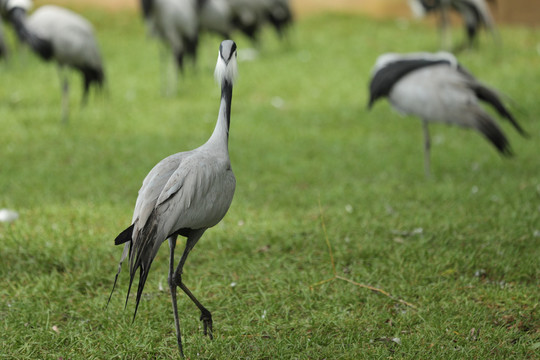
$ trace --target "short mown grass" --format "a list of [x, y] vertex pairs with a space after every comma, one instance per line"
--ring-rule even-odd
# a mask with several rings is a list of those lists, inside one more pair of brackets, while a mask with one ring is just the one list
[[[502, 124], [517, 156], [504, 159], [477, 133], [445, 126], [433, 126], [432, 179], [423, 177], [422, 129], [417, 119], [399, 117], [385, 101], [366, 111], [368, 75], [376, 58], [381, 52], [436, 51], [438, 44], [437, 32], [427, 24], [375, 20], [353, 15], [325, 14], [299, 20], [286, 43], [279, 42], [270, 30], [264, 33], [257, 60], [239, 62], [240, 77], [234, 89], [230, 150], [238, 187], [232, 207], [222, 223], [207, 232], [188, 259], [183, 279], [214, 315], [214, 342], [203, 336], [197, 308], [183, 295], [179, 299], [186, 358], [215, 359], [509, 359], [538, 358], [540, 349], [540, 249], [540, 100], [540, 30], [501, 26], [502, 47], [484, 36], [478, 49], [459, 54], [461, 62], [484, 81], [507, 95], [518, 120], [532, 136], [524, 140], [507, 122]], [[13, 224], [0, 224], [0, 359], [178, 359], [170, 298], [167, 289], [167, 245], [159, 253], [149, 277], [136, 321], [132, 324], [133, 298], [123, 310], [129, 276], [123, 273], [109, 307], [105, 308], [122, 248], [114, 247], [113, 238], [129, 224], [138, 189], [146, 173], [166, 155], [200, 146], [211, 134], [217, 114], [219, 90], [212, 77], [220, 38], [203, 35], [197, 69], [188, 68], [175, 97], [161, 96], [158, 46], [146, 38], [139, 14], [127, 12], [111, 14], [85, 9], [84, 14], [95, 24], [106, 63], [108, 85], [104, 94], [92, 96], [86, 109], [79, 108], [80, 79], [72, 74], [71, 118], [68, 126], [60, 125], [60, 90], [55, 67], [12, 45], [12, 59], [0, 65], [0, 208], [16, 209], [21, 217]], [[339, 276], [388, 291], [393, 297], [415, 304], [416, 310], [385, 296], [338, 279], [310, 289], [312, 285], [333, 275], [322, 224], [324, 220]], [[236, 39], [241, 53], [252, 44], [241, 35]]]

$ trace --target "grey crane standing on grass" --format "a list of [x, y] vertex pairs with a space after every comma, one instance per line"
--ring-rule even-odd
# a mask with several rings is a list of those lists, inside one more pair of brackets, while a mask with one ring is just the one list
[[467, 41], [460, 48], [474, 45], [478, 32], [482, 27], [491, 32], [494, 37], [496, 37], [496, 31], [495, 24], [488, 5], [485, 0], [409, 0], [409, 3], [416, 16], [423, 17], [427, 13], [436, 12], [440, 12], [440, 23], [442, 34], [443, 49], [449, 49], [450, 45], [449, 36], [449, 14], [450, 10], [454, 10], [460, 14], [463, 19], [467, 37]]
[[26, 9], [21, 7], [15, 7], [9, 10], [10, 18], [21, 41], [27, 43], [33, 51], [45, 60], [54, 60], [58, 64], [62, 85], [62, 119], [64, 123], [68, 120], [69, 108], [69, 85], [67, 76], [64, 70], [66, 66], [77, 70], [84, 76], [82, 105], [86, 103], [90, 86], [94, 84], [99, 87], [103, 86], [104, 78], [103, 65], [99, 49], [94, 36], [92, 25], [83, 17], [65, 8], [51, 5], [39, 7], [32, 15], [26, 18]]
[[414, 115], [422, 119], [424, 132], [425, 170], [427, 177], [430, 173], [430, 137], [428, 129], [428, 122], [437, 122], [457, 125], [463, 127], [475, 129], [486, 137], [497, 149], [502, 155], [511, 155], [512, 153], [508, 140], [501, 129], [490, 115], [478, 104], [481, 100], [494, 107], [501, 117], [508, 119], [521, 135], [526, 136], [526, 132], [521, 128], [495, 91], [476, 80], [465, 68], [461, 66], [452, 54], [442, 52], [437, 54], [427, 53], [419, 53], [401, 54], [389, 53], [380, 56], [376, 61], [370, 84], [370, 97], [368, 107], [371, 108], [375, 101], [382, 97], [387, 97], [394, 108], [400, 112], [409, 115]]
[[[136, 314], [147, 277], [152, 263], [162, 243], [168, 239], [170, 250], [170, 263], [168, 280], [171, 293], [179, 351], [183, 355], [176, 296], [176, 288], [180, 287], [200, 310], [205, 334], [212, 338], [212, 315], [195, 297], [182, 281], [183, 268], [188, 255], [206, 230], [219, 223], [229, 209], [234, 194], [236, 180], [231, 168], [228, 150], [228, 142], [233, 84], [237, 71], [237, 58], [236, 44], [230, 40], [226, 40], [221, 43], [215, 72], [216, 79], [221, 83], [221, 100], [216, 126], [209, 140], [203, 145], [193, 150], [172, 155], [159, 162], [145, 178], [137, 199], [133, 216], [132, 224], [115, 239], [115, 245], [126, 243], [113, 286], [113, 291], [121, 269], [122, 262], [129, 256], [130, 281], [127, 300], [137, 270], [139, 270], [139, 277], [134, 318]], [[186, 237], [186, 246], [175, 271], [174, 253], [178, 235]]]
[[[199, 33], [198, 10], [200, 0], [141, 0], [141, 4], [143, 16], [150, 34], [158, 37], [165, 47], [170, 48], [174, 56], [175, 62], [175, 69], [183, 73], [185, 56], [191, 57], [195, 63], [198, 44]], [[162, 75], [164, 84], [167, 77], [166, 66], [163, 64]], [[166, 65], [166, 56], [162, 62]]]

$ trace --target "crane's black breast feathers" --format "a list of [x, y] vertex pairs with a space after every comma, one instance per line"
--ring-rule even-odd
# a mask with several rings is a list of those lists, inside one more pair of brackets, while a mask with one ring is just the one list
[[45, 60], [51, 59], [54, 54], [53, 46], [51, 41], [43, 39], [29, 30], [26, 25], [26, 11], [20, 7], [16, 7], [9, 11], [8, 16], [13, 25], [20, 40], [26, 43], [30, 46], [33, 51]]
[[32, 34], [28, 41], [30, 45], [34, 52], [40, 56], [43, 60], [48, 61], [53, 57], [54, 53], [52, 42], [41, 38], [37, 36]]
[[508, 140], [502, 131], [495, 124], [492, 120], [487, 117], [483, 115], [479, 115], [477, 119], [478, 123], [478, 128], [481, 133], [493, 144], [502, 155], [507, 156], [512, 156], [513, 153]]
[[406, 75], [418, 69], [439, 64], [446, 64], [450, 65], [450, 61], [442, 59], [438, 60], [418, 59], [405, 59], [391, 62], [377, 71], [374, 75], [370, 83], [370, 95], [369, 106], [370, 108], [377, 99], [383, 97], [388, 96], [394, 85], [402, 78]]

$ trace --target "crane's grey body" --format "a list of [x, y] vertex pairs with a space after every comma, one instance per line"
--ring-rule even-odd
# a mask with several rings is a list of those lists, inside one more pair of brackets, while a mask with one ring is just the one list
[[463, 46], [473, 46], [478, 35], [478, 31], [483, 27], [496, 37], [496, 29], [494, 21], [488, 6], [485, 0], [437, 0], [433, 1], [419, 0], [409, 0], [409, 3], [416, 16], [423, 17], [426, 13], [437, 12], [440, 14], [440, 23], [442, 35], [442, 46], [445, 50], [450, 48], [450, 38], [449, 25], [450, 21], [449, 12], [453, 10], [459, 13], [463, 20], [467, 36], [467, 40]]
[[479, 82], [466, 70], [458, 63], [454, 56], [448, 53], [414, 53], [410, 54], [385, 54], [380, 56], [376, 63], [370, 85], [370, 94], [369, 107], [379, 98], [387, 97], [394, 108], [403, 114], [416, 116], [422, 119], [424, 128], [425, 166], [426, 175], [430, 174], [430, 138], [428, 130], [428, 122], [435, 122], [452, 124], [467, 128], [471, 128], [481, 133], [504, 155], [510, 155], [511, 151], [509, 143], [502, 130], [489, 113], [480, 106], [480, 101], [485, 101], [491, 105], [523, 135], [526, 134], [504, 105], [496, 92]]
[[78, 14], [67, 9], [52, 5], [47, 5], [39, 8], [29, 16], [26, 22], [28, 29], [36, 34], [44, 40], [49, 41], [52, 45], [55, 59], [60, 66], [70, 66], [78, 69], [87, 68], [102, 69], [102, 58], [95, 37], [93, 27], [90, 22]]
[[478, 128], [478, 119], [488, 117], [487, 113], [480, 107], [477, 96], [468, 85], [469, 80], [457, 71], [448, 71], [448, 64], [440, 64], [419, 69], [404, 76], [392, 89], [388, 97], [391, 104], [400, 112], [407, 115], [414, 115], [432, 122], [437, 122], [456, 125], [464, 127]]
[[[226, 144], [221, 144], [211, 141], [194, 150], [169, 156], [157, 164], [146, 177], [139, 192], [132, 221], [135, 226], [132, 234], [139, 234], [149, 225], [149, 220], [154, 221], [156, 228], [154, 237], [141, 240], [152, 242], [144, 245], [156, 255], [162, 241], [166, 240], [168, 236], [184, 229], [198, 230], [207, 229], [219, 223], [225, 215], [231, 204], [235, 188], [235, 178], [232, 171]], [[138, 237], [134, 235], [134, 243], [137, 243]]]
[[[222, 93], [217, 122], [213, 133], [206, 143], [193, 150], [172, 155], [159, 162], [149, 173], [144, 180], [137, 199], [131, 225], [116, 238], [115, 245], [126, 243], [115, 280], [115, 285], [123, 262], [129, 255], [130, 281], [129, 290], [138, 269], [140, 275], [135, 309], [136, 313], [151, 265], [162, 243], [168, 239], [170, 249], [169, 285], [171, 292], [178, 346], [183, 355], [176, 299], [176, 288], [180, 287], [200, 309], [205, 333], [212, 337], [212, 320], [210, 312], [201, 304], [183, 283], [181, 278], [183, 267], [189, 253], [206, 230], [220, 222], [230, 207], [234, 194], [236, 181], [231, 166], [228, 149], [228, 140], [232, 94], [232, 84], [236, 74], [236, 44], [230, 40], [222, 41], [216, 69], [216, 77], [222, 84]], [[187, 237], [186, 246], [180, 262], [175, 270], [174, 252], [178, 235]]]

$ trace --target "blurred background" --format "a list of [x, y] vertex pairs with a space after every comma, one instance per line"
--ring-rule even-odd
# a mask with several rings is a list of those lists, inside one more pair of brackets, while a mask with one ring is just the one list
[[[397, 16], [410, 17], [412, 16], [406, 0], [291, 0], [291, 4], [294, 11], [298, 16], [322, 12], [330, 10], [348, 11], [366, 14], [378, 17], [393, 17]], [[497, 0], [495, 4], [491, 4], [491, 10], [497, 22], [503, 23], [524, 24], [536, 26], [540, 26], [540, 1], [528, 0]], [[131, 9], [138, 10], [139, 2], [135, 0], [55, 0], [49, 1], [39, 0], [34, 3], [39, 6], [46, 3], [51, 4], [51, 3], [69, 6], [76, 4], [91, 6], [97, 6], [113, 10], [132, 8]]]

